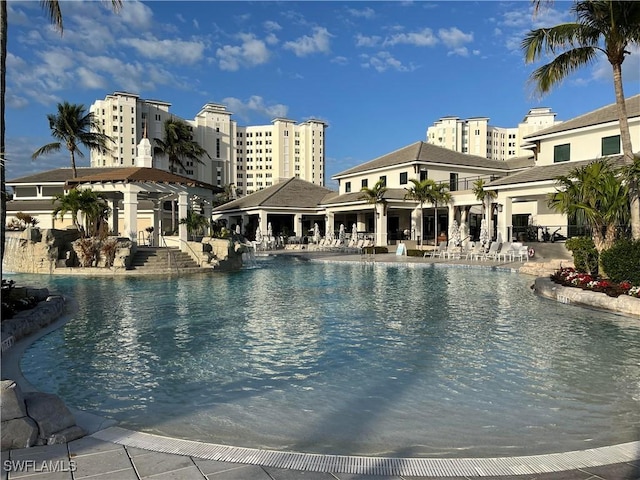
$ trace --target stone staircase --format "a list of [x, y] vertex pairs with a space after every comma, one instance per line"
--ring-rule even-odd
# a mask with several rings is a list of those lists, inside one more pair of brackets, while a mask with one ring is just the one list
[[132, 260], [131, 268], [137, 273], [152, 274], [180, 274], [198, 272], [204, 271], [192, 258], [189, 254], [182, 252], [177, 248], [145, 247], [138, 247], [138, 248]]

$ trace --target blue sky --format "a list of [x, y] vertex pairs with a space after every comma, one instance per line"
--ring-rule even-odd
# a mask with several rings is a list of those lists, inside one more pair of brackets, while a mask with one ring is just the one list
[[[114, 91], [123, 90], [172, 103], [171, 112], [191, 120], [207, 101], [226, 104], [240, 125], [268, 124], [277, 115], [300, 121], [315, 117], [326, 121], [326, 178], [346, 169], [425, 138], [427, 127], [443, 116], [488, 116], [493, 126], [516, 127], [531, 107], [551, 106], [562, 121], [615, 101], [610, 66], [603, 56], [591, 67], [578, 71], [546, 97], [537, 98], [527, 80], [536, 65], [525, 65], [519, 45], [527, 30], [571, 20], [568, 2], [554, 2], [534, 17], [530, 1], [367, 2], [173, 1], [142, 2], [126, 0], [119, 15], [108, 9], [110, 2], [62, 2], [65, 27], [63, 37], [51, 28], [39, 2], [8, 1], [9, 20], [7, 90], [7, 179], [70, 164], [67, 151], [30, 161], [33, 150], [52, 141], [45, 115], [55, 112], [58, 102], [82, 103], [86, 106]], [[640, 50], [634, 47], [623, 68], [626, 97], [640, 93]], [[89, 166], [88, 151], [78, 165]]]

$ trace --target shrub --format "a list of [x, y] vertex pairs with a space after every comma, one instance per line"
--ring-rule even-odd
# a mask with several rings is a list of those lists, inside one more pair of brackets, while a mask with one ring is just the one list
[[565, 245], [568, 250], [572, 252], [575, 267], [578, 272], [583, 272], [596, 275], [598, 272], [598, 267], [599, 255], [596, 249], [592, 237], [572, 237], [566, 241]]
[[601, 257], [602, 266], [608, 277], [615, 282], [629, 282], [634, 285], [640, 285], [640, 240], [620, 239], [611, 248], [602, 252]]

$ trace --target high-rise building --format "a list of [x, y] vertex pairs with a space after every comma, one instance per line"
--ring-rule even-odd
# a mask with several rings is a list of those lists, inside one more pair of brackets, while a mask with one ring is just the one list
[[427, 142], [442, 147], [459, 152], [480, 156], [496, 160], [506, 160], [514, 157], [529, 156], [531, 152], [524, 147], [523, 137], [530, 134], [559, 123], [555, 119], [556, 114], [549, 108], [545, 107], [531, 109], [517, 127], [504, 128], [489, 125], [489, 117], [475, 117], [464, 119], [453, 116], [442, 117], [427, 129]]
[[[193, 120], [183, 119], [192, 129], [194, 139], [209, 155], [201, 158], [202, 163], [184, 160], [184, 169], [178, 166], [176, 173], [218, 186], [233, 184], [238, 195], [246, 195], [275, 184], [281, 179], [296, 177], [323, 186], [325, 179], [325, 123], [319, 120], [309, 120], [299, 123], [289, 119], [275, 118], [270, 125], [252, 126], [239, 126], [225, 106], [207, 102]], [[164, 121], [176, 116], [169, 111], [171, 104], [163, 101], [142, 99], [136, 94], [124, 92], [115, 92], [93, 103], [90, 109], [102, 130], [114, 140], [111, 150], [103, 154], [96, 151], [91, 151], [91, 166], [96, 167], [134, 166], [137, 154], [136, 148], [142, 138], [164, 139]], [[153, 167], [168, 170], [168, 159], [160, 154], [153, 157]]]

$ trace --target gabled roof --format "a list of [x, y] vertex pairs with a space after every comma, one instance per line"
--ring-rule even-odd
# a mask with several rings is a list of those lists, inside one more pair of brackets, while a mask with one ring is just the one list
[[183, 185], [203, 188], [218, 193], [223, 192], [222, 188], [179, 175], [167, 171], [154, 168], [134, 167], [107, 167], [95, 168], [77, 168], [77, 176], [74, 180], [71, 168], [61, 168], [42, 172], [8, 181], [7, 184], [24, 184], [52, 182], [65, 183], [72, 186], [82, 183], [99, 183], [122, 182], [132, 183], [137, 182], [148, 182]]
[[146, 167], [122, 167], [110, 169], [89, 175], [80, 176], [75, 179], [71, 178], [67, 180], [67, 185], [76, 185], [82, 183], [110, 183], [114, 182], [135, 183], [140, 183], [145, 182], [183, 185], [191, 187], [199, 187], [219, 193], [224, 190], [219, 187], [187, 177], [159, 169]]
[[[524, 139], [529, 139], [587, 127], [612, 122], [618, 122], [619, 119], [616, 104], [613, 103], [603, 107], [558, 124], [531, 134], [524, 136]], [[640, 94], [627, 98], [625, 102], [626, 104], [628, 118], [636, 117], [640, 117]]]
[[336, 178], [352, 174], [365, 172], [369, 170], [374, 170], [387, 167], [418, 162], [425, 163], [435, 163], [455, 165], [497, 170], [508, 171], [510, 168], [508, 164], [502, 161], [489, 159], [482, 157], [458, 152], [421, 141], [414, 143], [365, 163], [339, 173], [331, 178]]
[[[561, 162], [550, 165], [538, 166], [507, 176], [495, 180], [487, 184], [485, 188], [536, 182], [550, 181], [555, 179], [559, 176], [568, 175], [573, 169], [582, 167], [597, 160], [598, 159], [589, 159], [591, 160]], [[624, 155], [608, 157], [612, 164], [620, 166], [624, 165]]]
[[222, 205], [215, 209], [215, 213], [259, 207], [268, 207], [275, 208], [279, 207], [298, 208], [316, 208], [326, 199], [338, 194], [330, 189], [294, 177], [254, 193]]

